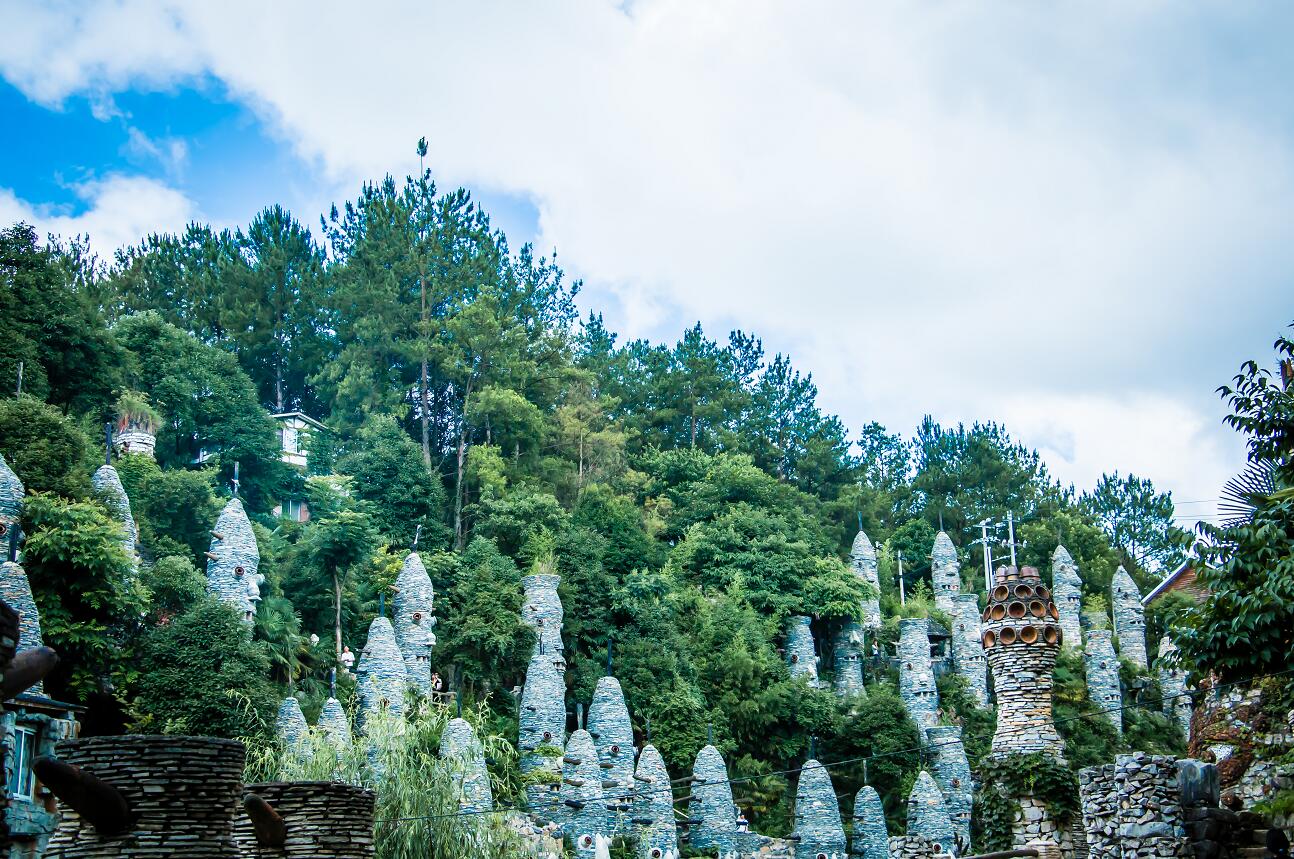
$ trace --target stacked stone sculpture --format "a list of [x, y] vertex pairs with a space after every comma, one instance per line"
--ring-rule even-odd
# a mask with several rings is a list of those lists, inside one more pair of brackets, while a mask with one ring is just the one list
[[936, 536], [932, 550], [932, 581], [936, 608], [950, 615], [956, 615], [954, 600], [960, 592], [961, 584], [957, 551], [949, 536], [942, 529]]
[[299, 756], [309, 753], [309, 727], [296, 697], [288, 696], [280, 705], [276, 718], [276, 734], [279, 741], [285, 749]]
[[636, 784], [633, 806], [634, 826], [636, 834], [636, 856], [640, 859], [678, 859], [677, 835], [670, 779], [662, 757], [657, 749], [649, 743], [644, 745], [640, 753], [634, 777]]
[[37, 763], [38, 777], [58, 795], [63, 816], [47, 848], [47, 859], [168, 859], [181, 856], [191, 859], [239, 859], [241, 854], [233, 835], [233, 820], [242, 785], [244, 746], [236, 741], [204, 737], [162, 736], [120, 736], [67, 740], [57, 744], [58, 763], [43, 759]]
[[601, 771], [595, 743], [587, 730], [581, 728], [571, 734], [566, 744], [562, 765], [563, 776], [560, 794], [564, 807], [562, 811], [566, 833], [577, 857], [584, 859], [594, 859], [597, 848], [607, 841], [608, 831], [607, 809], [601, 784]]
[[565, 652], [562, 637], [563, 609], [558, 593], [561, 577], [554, 574], [542, 573], [523, 577], [524, 596], [522, 614], [522, 620], [535, 631], [535, 650], [549, 653], [553, 659]]
[[351, 745], [353, 740], [350, 722], [344, 708], [339, 700], [334, 697], [329, 697], [325, 702], [321, 710], [316, 727], [337, 750], [340, 757]]
[[794, 616], [789, 619], [785, 643], [785, 655], [792, 678], [805, 678], [811, 687], [818, 687], [818, 659], [816, 655], [814, 641], [809, 618], [805, 616]]
[[596, 684], [588, 716], [588, 731], [596, 746], [601, 772], [601, 781], [605, 796], [618, 797], [612, 804], [609, 827], [611, 833], [622, 834], [629, 832], [629, 810], [627, 801], [619, 798], [627, 797], [633, 789], [634, 753], [632, 725], [620, 684], [614, 676], [603, 676]]
[[909, 714], [918, 727], [924, 743], [927, 729], [937, 724], [938, 696], [931, 660], [927, 619], [922, 618], [905, 618], [899, 622], [900, 635], [898, 646], [899, 668], [899, 693]]
[[942, 793], [931, 774], [923, 770], [919, 773], [908, 798], [907, 811], [907, 833], [923, 836], [941, 847], [940, 851], [946, 855], [955, 855], [957, 851], [956, 834]]
[[1169, 664], [1177, 652], [1177, 647], [1169, 636], [1164, 636], [1160, 642], [1155, 665], [1159, 680], [1162, 699], [1162, 711], [1179, 725], [1188, 741], [1191, 735], [1191, 724], [1193, 713], [1193, 705], [1187, 689], [1186, 674], [1178, 666]]
[[992, 754], [1043, 752], [1063, 759], [1063, 744], [1052, 721], [1052, 675], [1063, 636], [1058, 623], [1058, 610], [1036, 569], [1029, 567], [1020, 568], [998, 567], [983, 620], [982, 642], [994, 682], [997, 699], [997, 726], [992, 744]]
[[981, 624], [978, 597], [973, 593], [961, 593], [954, 596], [953, 605], [952, 656], [957, 672], [967, 679], [969, 691], [977, 706], [985, 708], [988, 704], [987, 665], [981, 640]]
[[688, 809], [690, 818], [701, 821], [692, 827], [690, 843], [695, 849], [716, 849], [721, 857], [727, 855], [737, 849], [736, 809], [725, 761], [717, 748], [707, 744], [697, 755], [693, 769], [692, 799]]
[[1052, 575], [1054, 599], [1059, 615], [1059, 623], [1062, 630], [1063, 647], [1080, 648], [1083, 641], [1081, 627], [1081, 597], [1082, 581], [1077, 567], [1071, 555], [1063, 545], [1058, 545], [1052, 556]]
[[801, 859], [846, 859], [848, 849], [835, 792], [828, 770], [816, 760], [808, 759], [801, 768], [794, 809], [794, 833], [799, 839], [795, 845], [795, 858]]
[[[236, 816], [232, 831], [244, 857], [259, 859], [367, 859], [374, 856], [374, 792], [360, 787], [336, 782], [280, 782], [246, 785], [242, 813]], [[273, 826], [274, 819], [281, 822], [280, 827]]]
[[558, 789], [561, 779], [561, 757], [565, 742], [566, 715], [564, 682], [550, 655], [535, 652], [529, 664], [522, 693], [519, 715], [519, 743], [522, 775], [531, 777], [526, 789], [530, 809], [541, 813], [558, 802]]
[[1118, 639], [1120, 656], [1129, 660], [1143, 668], [1148, 668], [1148, 660], [1145, 633], [1144, 609], [1141, 603], [1141, 594], [1131, 577], [1123, 567], [1119, 567], [1112, 580], [1112, 611], [1115, 633]]
[[137, 551], [138, 529], [132, 513], [130, 501], [116, 469], [110, 464], [104, 464], [97, 469], [91, 479], [92, 487], [118, 522], [122, 525], [123, 533], [121, 544], [134, 569], [137, 565]]
[[933, 753], [933, 777], [944, 797], [946, 810], [953, 827], [959, 853], [965, 853], [970, 844], [973, 795], [970, 768], [962, 740], [962, 729], [957, 726], [934, 726], [927, 731], [930, 748]]
[[853, 811], [853, 831], [851, 849], [851, 855], [860, 856], [864, 859], [889, 859], [889, 839], [883, 805], [877, 791], [869, 785], [863, 787], [856, 796]]
[[9, 530], [19, 522], [26, 488], [8, 464], [2, 454], [0, 454], [0, 545], [4, 552], [8, 551]]
[[366, 644], [361, 654], [357, 667], [357, 688], [360, 705], [359, 720], [361, 728], [385, 709], [393, 716], [403, 715], [407, 680], [405, 665], [390, 619], [380, 615], [371, 622]]
[[1091, 701], [1100, 710], [1103, 717], [1118, 731], [1122, 732], [1122, 700], [1118, 661], [1113, 647], [1111, 630], [1105, 629], [1089, 629], [1087, 635], [1084, 657], [1086, 683]]
[[882, 624], [879, 602], [879, 581], [877, 555], [874, 547], [867, 535], [860, 529], [853, 542], [850, 557], [851, 566], [855, 573], [869, 588], [869, 595], [863, 602], [863, 626], [867, 629], [878, 629]]
[[210, 549], [207, 553], [207, 569], [208, 591], [234, 608], [249, 625], [253, 622], [260, 595], [259, 586], [262, 580], [258, 572], [260, 557], [253, 530], [240, 500], [234, 497], [227, 502], [217, 520]]
[[[23, 567], [15, 562], [7, 561], [0, 565], [0, 598], [19, 614], [19, 635], [16, 649], [18, 653], [44, 646], [39, 613], [36, 607], [28, 578]], [[43, 682], [37, 682], [29, 691], [36, 695], [44, 695]]]
[[474, 813], [486, 812], [493, 809], [493, 796], [483, 747], [477, 734], [470, 724], [462, 718], [455, 718], [446, 725], [441, 738], [440, 757], [451, 762], [462, 770], [458, 779], [461, 786], [459, 804], [462, 811]]
[[851, 621], [844, 624], [836, 636], [834, 650], [834, 685], [837, 695], [843, 698], [864, 693], [863, 661], [865, 656], [864, 629], [860, 624]]
[[397, 643], [405, 663], [406, 673], [410, 685], [427, 695], [431, 690], [430, 656], [436, 641], [432, 628], [435, 624], [433, 613], [434, 589], [426, 568], [417, 552], [411, 552], [405, 559], [395, 583], [393, 622]]

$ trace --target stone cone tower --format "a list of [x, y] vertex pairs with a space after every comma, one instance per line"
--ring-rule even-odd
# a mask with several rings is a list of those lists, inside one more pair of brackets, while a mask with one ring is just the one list
[[725, 762], [718, 749], [711, 745], [705, 745], [698, 754], [693, 769], [692, 799], [688, 809], [689, 817], [702, 821], [691, 829], [690, 845], [698, 849], [716, 849], [721, 857], [730, 854], [737, 848], [736, 808]]
[[834, 684], [837, 695], [841, 698], [864, 693], [863, 661], [865, 656], [864, 629], [860, 624], [851, 621], [843, 625], [836, 635], [834, 649]]
[[931, 660], [927, 619], [921, 618], [907, 618], [899, 621], [900, 635], [898, 646], [899, 668], [899, 693], [909, 714], [917, 725], [924, 744], [927, 730], [937, 723], [938, 697]]
[[467, 721], [456, 717], [447, 724], [442, 734], [439, 754], [441, 758], [453, 762], [461, 768], [459, 806], [464, 812], [481, 813], [493, 810], [493, 796], [483, 747], [475, 731]]
[[935, 604], [938, 609], [950, 615], [955, 615], [956, 611], [954, 602], [961, 589], [960, 568], [956, 549], [948, 535], [941, 530], [935, 538], [932, 549], [932, 578]]
[[614, 676], [603, 676], [596, 684], [588, 716], [588, 731], [596, 747], [601, 773], [600, 777], [605, 796], [617, 798], [608, 804], [616, 807], [610, 810], [609, 830], [617, 835], [630, 832], [628, 800], [622, 798], [628, 796], [634, 788], [634, 750], [632, 725], [620, 684]]
[[1114, 623], [1114, 632], [1118, 638], [1120, 655], [1143, 668], [1148, 668], [1148, 658], [1146, 645], [1144, 612], [1141, 602], [1141, 594], [1130, 576], [1124, 568], [1120, 567], [1116, 572], [1112, 581], [1112, 611]]
[[1063, 545], [1058, 545], [1052, 556], [1052, 572], [1054, 599], [1057, 606], [1065, 647], [1078, 648], [1082, 647], [1081, 614], [1081, 599], [1082, 581], [1077, 567], [1071, 555]]
[[998, 567], [984, 618], [982, 640], [997, 695], [997, 726], [992, 745], [992, 754], [1045, 752], [1063, 760], [1063, 744], [1052, 722], [1052, 691], [1053, 671], [1063, 636], [1058, 623], [1058, 610], [1035, 568]]
[[934, 779], [943, 795], [947, 813], [950, 819], [958, 845], [958, 853], [966, 853], [970, 846], [973, 797], [971, 772], [962, 740], [962, 729], [958, 726], [937, 726], [929, 729], [927, 733], [934, 758]]
[[328, 697], [322, 709], [316, 726], [324, 735], [338, 750], [339, 754], [348, 749], [353, 741], [352, 731], [349, 719], [340, 701], [334, 697]]
[[814, 641], [809, 618], [805, 616], [790, 617], [785, 644], [785, 652], [788, 665], [792, 678], [807, 678], [809, 685], [816, 688], [819, 684], [818, 677], [818, 658], [815, 651]]
[[10, 530], [19, 521], [25, 494], [24, 485], [8, 464], [2, 454], [0, 454], [0, 544], [7, 559]]
[[877, 791], [869, 785], [863, 787], [856, 795], [853, 812], [853, 830], [851, 854], [866, 859], [889, 859], [888, 833], [883, 805]]
[[986, 707], [988, 703], [987, 680], [987, 666], [981, 641], [981, 617], [977, 595], [973, 593], [962, 593], [955, 596], [953, 603], [952, 657], [958, 673], [967, 679], [969, 691], [977, 706]]
[[880, 591], [877, 556], [874, 546], [866, 534], [860, 529], [853, 542], [850, 557], [851, 566], [857, 576], [866, 584], [870, 586], [872, 595], [863, 602], [863, 626], [867, 629], [878, 629], [882, 624], [879, 602]]
[[908, 799], [907, 818], [907, 831], [909, 835], [919, 835], [941, 846], [943, 855], [957, 855], [956, 835], [943, 796], [931, 775], [924, 770], [919, 773]]
[[235, 497], [227, 502], [217, 520], [208, 557], [207, 569], [208, 591], [234, 608], [249, 625], [253, 622], [260, 597], [259, 587], [262, 579], [258, 572], [260, 557], [253, 530], [240, 500]]
[[823, 854], [829, 859], [847, 859], [847, 845], [835, 792], [828, 770], [816, 760], [810, 759], [805, 762], [800, 772], [794, 809], [794, 832], [800, 839], [795, 845], [795, 859], [819, 859]]
[[533, 782], [526, 787], [527, 800], [531, 810], [549, 819], [548, 810], [560, 803], [561, 758], [565, 743], [566, 716], [564, 679], [550, 654], [535, 652], [529, 664], [522, 693], [519, 715], [519, 748], [521, 753], [520, 768], [523, 776], [542, 771], [543, 776], [532, 776]]
[[1113, 647], [1111, 630], [1105, 629], [1093, 629], [1088, 631], [1084, 655], [1086, 683], [1091, 701], [1102, 712], [1102, 716], [1112, 724], [1116, 731], [1122, 732], [1121, 699], [1121, 686], [1118, 661]]
[[276, 718], [276, 736], [283, 747], [299, 757], [306, 755], [310, 752], [308, 724], [296, 697], [288, 696], [280, 705]]
[[542, 573], [523, 577], [524, 598], [521, 619], [535, 631], [535, 652], [542, 650], [551, 654], [564, 654], [564, 645], [562, 639], [563, 609], [558, 593], [561, 579], [559, 575]]
[[1172, 639], [1165, 635], [1160, 642], [1155, 666], [1159, 680], [1162, 698], [1162, 709], [1165, 714], [1174, 719], [1181, 728], [1188, 741], [1191, 735], [1191, 724], [1193, 713], [1192, 701], [1188, 694], [1186, 675], [1179, 667], [1167, 663], [1176, 654], [1177, 648]]
[[662, 757], [657, 749], [649, 743], [644, 745], [640, 754], [634, 778], [637, 785], [633, 802], [633, 813], [637, 837], [636, 856], [640, 859], [678, 859], [677, 835], [670, 778]]
[[[33, 596], [28, 578], [23, 567], [19, 563], [7, 561], [0, 565], [0, 597], [19, 614], [19, 638], [15, 652], [20, 653], [36, 647], [43, 647], [43, 642], [40, 618]], [[29, 695], [44, 696], [43, 681], [35, 684], [26, 691]]]
[[587, 731], [581, 728], [572, 733], [567, 743], [563, 763], [563, 777], [561, 796], [564, 807], [565, 829], [569, 841], [573, 847], [575, 856], [581, 859], [594, 859], [598, 848], [609, 841], [608, 832], [607, 810], [601, 785], [600, 768], [594, 741]]
[[105, 464], [97, 469], [91, 478], [91, 482], [96, 494], [101, 498], [114, 517], [123, 526], [122, 546], [132, 564], [132, 568], [137, 570], [138, 564], [137, 542], [138, 538], [138, 529], [132, 513], [130, 501], [116, 469], [111, 464]]
[[357, 666], [357, 687], [360, 704], [359, 720], [361, 728], [385, 708], [394, 716], [403, 716], [407, 678], [404, 662], [398, 646], [391, 621], [382, 615], [372, 621], [366, 643]]
[[427, 695], [431, 690], [431, 677], [430, 658], [436, 639], [432, 629], [436, 623], [433, 614], [434, 588], [418, 552], [411, 552], [405, 559], [395, 583], [395, 593], [393, 601], [393, 626], [410, 685]]

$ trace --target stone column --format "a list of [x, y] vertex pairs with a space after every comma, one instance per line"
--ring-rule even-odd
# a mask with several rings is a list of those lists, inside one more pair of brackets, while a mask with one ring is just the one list
[[389, 618], [380, 616], [371, 621], [367, 641], [357, 665], [357, 688], [360, 705], [359, 720], [361, 729], [384, 709], [396, 717], [403, 716], [407, 678], [403, 659], [397, 644], [393, 627]]
[[806, 678], [810, 686], [818, 687], [818, 662], [809, 618], [805, 616], [790, 617], [785, 643], [785, 654], [792, 678]]
[[558, 793], [561, 777], [561, 759], [565, 743], [566, 714], [564, 680], [550, 655], [537, 652], [533, 655], [527, 670], [519, 713], [519, 744], [521, 773], [527, 780], [526, 794], [530, 809], [544, 819], [552, 819], [551, 808], [560, 802]]
[[840, 629], [836, 636], [834, 650], [834, 659], [835, 691], [841, 698], [864, 693], [863, 663], [864, 657], [864, 629], [859, 623], [849, 622]]
[[244, 856], [265, 859], [368, 859], [374, 855], [374, 792], [361, 787], [333, 782], [278, 782], [248, 785], [244, 790], [261, 798], [281, 817], [286, 827], [286, 838], [282, 849], [264, 847], [257, 841], [253, 822], [245, 811], [239, 812], [234, 823], [234, 834]]
[[943, 796], [931, 775], [923, 770], [918, 775], [908, 799], [907, 808], [907, 833], [923, 836], [941, 847], [940, 853], [954, 856], [957, 852], [956, 835]]
[[396, 580], [393, 602], [393, 624], [397, 642], [404, 661], [410, 685], [427, 695], [431, 692], [430, 656], [437, 639], [432, 630], [436, 622], [433, 614], [434, 600], [434, 588], [426, 569], [418, 553], [412, 551], [404, 560], [401, 571]]
[[1188, 744], [1191, 736], [1191, 724], [1193, 713], [1193, 703], [1187, 692], [1186, 674], [1178, 667], [1167, 664], [1177, 651], [1177, 647], [1168, 636], [1164, 636], [1160, 642], [1155, 666], [1158, 674], [1162, 698], [1162, 711], [1180, 725]]
[[249, 626], [253, 623], [257, 606], [252, 599], [253, 592], [259, 600], [259, 552], [250, 522], [239, 499], [231, 498], [224, 507], [216, 522], [208, 557], [207, 569], [208, 591], [234, 608]]
[[614, 676], [604, 676], [597, 681], [588, 715], [588, 731], [596, 746], [600, 764], [604, 794], [615, 798], [609, 805], [615, 807], [611, 810], [610, 829], [617, 834], [629, 833], [630, 802], [626, 799], [633, 789], [634, 753], [632, 725], [620, 684]]
[[900, 695], [909, 714], [917, 725], [924, 742], [927, 729], [937, 724], [938, 696], [931, 662], [927, 620], [923, 618], [900, 619], [900, 637], [898, 645]]
[[121, 454], [140, 454], [152, 460], [155, 456], [156, 436], [142, 429], [134, 427], [129, 427], [116, 433], [114, 440], [114, 447]]
[[1145, 638], [1145, 621], [1140, 592], [1131, 577], [1123, 567], [1119, 567], [1112, 580], [1112, 611], [1114, 622], [1114, 630], [1119, 642], [1119, 654], [1143, 668], [1148, 668], [1148, 659]]
[[954, 601], [961, 589], [961, 584], [957, 551], [948, 535], [941, 530], [935, 538], [932, 550], [932, 579], [934, 600], [937, 609], [955, 617], [956, 613]]
[[861, 529], [856, 536], [852, 545], [850, 560], [851, 566], [857, 576], [870, 587], [872, 595], [863, 601], [863, 626], [867, 629], [878, 629], [882, 624], [879, 603], [879, 593], [880, 591], [876, 550], [867, 535]]
[[472, 813], [487, 812], [493, 809], [492, 790], [483, 747], [472, 725], [462, 718], [455, 718], [447, 724], [442, 734], [439, 755], [441, 759], [452, 762], [460, 771], [457, 779], [460, 785], [459, 807], [465, 812]]
[[562, 639], [563, 609], [558, 593], [560, 576], [553, 574], [535, 574], [522, 577], [524, 592], [522, 620], [534, 629], [536, 638], [535, 652], [542, 651], [559, 654], [564, 653], [564, 644]]
[[276, 718], [276, 735], [283, 748], [298, 758], [308, 756], [311, 750], [309, 740], [309, 728], [296, 696], [289, 696], [283, 700], [278, 710]]
[[1120, 732], [1122, 731], [1122, 703], [1119, 664], [1114, 651], [1111, 632], [1107, 629], [1093, 629], [1088, 631], [1084, 659], [1087, 689], [1093, 704], [1102, 711], [1102, 715]]
[[1081, 614], [1081, 595], [1082, 583], [1079, 571], [1072, 557], [1064, 546], [1058, 545], [1052, 557], [1052, 573], [1054, 598], [1059, 614], [1059, 623], [1063, 632], [1064, 647], [1077, 648], [1082, 647]]
[[563, 760], [563, 775], [561, 798], [566, 808], [563, 815], [568, 839], [578, 859], [594, 859], [597, 848], [608, 841], [607, 809], [603, 797], [600, 767], [595, 743], [587, 731], [581, 728], [572, 733], [566, 744]]
[[869, 785], [863, 787], [856, 795], [853, 812], [853, 831], [851, 848], [851, 854], [866, 859], [886, 859], [889, 855], [889, 839], [883, 805], [877, 791]]
[[1057, 609], [1035, 568], [1000, 567], [996, 572], [994, 588], [990, 594], [982, 636], [986, 657], [993, 676], [997, 699], [997, 726], [992, 745], [992, 754], [1044, 752], [1063, 760], [1063, 743], [1052, 722], [1052, 674], [1063, 635], [1057, 621]]
[[800, 839], [795, 845], [795, 859], [840, 859], [847, 859], [847, 845], [835, 792], [827, 769], [816, 760], [808, 759], [801, 768], [794, 807], [794, 833]]
[[719, 751], [712, 745], [705, 745], [698, 754], [693, 767], [692, 799], [688, 811], [689, 817], [702, 821], [691, 828], [690, 845], [698, 850], [716, 849], [721, 857], [731, 853], [736, 849], [736, 810], [726, 765]]
[[642, 748], [634, 778], [636, 785], [633, 809], [636, 838], [636, 858], [641, 859], [678, 859], [677, 835], [670, 778], [662, 757], [654, 746], [647, 744]]
[[954, 608], [952, 638], [952, 656], [958, 673], [967, 679], [969, 692], [978, 707], [988, 707], [987, 666], [981, 639], [981, 617], [977, 596], [973, 593], [957, 594], [954, 600]]
[[962, 729], [958, 726], [934, 726], [927, 731], [930, 749], [934, 755], [933, 776], [944, 797], [946, 808], [958, 842], [958, 853], [966, 853], [970, 846], [973, 797], [971, 773], [962, 740]]

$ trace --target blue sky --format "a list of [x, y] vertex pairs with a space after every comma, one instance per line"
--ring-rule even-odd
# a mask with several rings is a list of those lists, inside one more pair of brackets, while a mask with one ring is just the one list
[[587, 284], [581, 301], [626, 335], [672, 339], [697, 319], [718, 338], [735, 326], [754, 332], [815, 376], [825, 405], [855, 429], [874, 419], [907, 433], [926, 412], [945, 422], [995, 419], [1042, 452], [1053, 472], [1083, 489], [1112, 469], [1149, 476], [1183, 500], [1208, 501], [1244, 458], [1214, 391], [1246, 357], [1267, 358], [1271, 341], [1294, 316], [1288, 274], [1294, 266], [1294, 77], [1289, 49], [1294, 7], [1272, 4], [898, 4], [569, 0], [557, 4], [372, 2], [352, 9], [301, 2], [192, 4], [159, 1], [0, 3], [0, 220], [26, 219], [59, 234], [88, 231], [101, 254], [195, 218], [222, 226], [243, 225], [261, 206], [281, 202], [312, 226], [331, 203], [353, 197], [362, 181], [416, 170], [415, 140], [431, 139], [430, 164], [442, 184], [469, 186], [515, 245], [532, 240]]

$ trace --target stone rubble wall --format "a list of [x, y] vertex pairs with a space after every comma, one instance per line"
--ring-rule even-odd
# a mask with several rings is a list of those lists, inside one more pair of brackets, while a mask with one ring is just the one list
[[926, 730], [937, 723], [938, 695], [931, 661], [927, 619], [921, 618], [908, 618], [899, 621], [900, 636], [898, 644], [899, 676], [899, 693], [909, 714], [917, 725], [924, 743]]
[[1146, 643], [1144, 611], [1141, 601], [1141, 594], [1131, 577], [1123, 567], [1119, 567], [1112, 580], [1112, 612], [1115, 630], [1119, 643], [1119, 655], [1144, 668], [1149, 666]]
[[244, 791], [260, 796], [278, 813], [285, 823], [286, 839], [283, 849], [266, 848], [256, 841], [252, 820], [241, 810], [234, 820], [234, 835], [245, 859], [358, 859], [369, 859], [374, 856], [374, 793], [366, 789], [336, 782], [277, 782], [248, 785]]
[[[1161, 859], [1184, 859], [1188, 856], [1203, 856], [1188, 839], [1183, 817], [1183, 799], [1195, 807], [1216, 807], [1216, 789], [1208, 790], [1209, 775], [1197, 766], [1198, 762], [1185, 762], [1180, 766], [1175, 758], [1137, 753], [1117, 756], [1115, 763], [1083, 769], [1079, 772], [1080, 796], [1089, 859], [1141, 859], [1146, 856]], [[1216, 828], [1205, 826], [1200, 829], [1201, 834], [1216, 834]], [[1198, 818], [1207, 821], [1208, 813], [1199, 813]], [[1211, 781], [1216, 784], [1215, 768]]]
[[800, 771], [794, 810], [794, 834], [801, 837], [795, 848], [795, 859], [819, 859], [824, 853], [828, 859], [846, 859], [848, 849], [835, 792], [828, 770], [816, 760], [805, 761]]
[[891, 836], [888, 841], [888, 854], [891, 859], [932, 859], [939, 854], [940, 847], [934, 842], [920, 834], [909, 834], [902, 836]]
[[434, 608], [434, 587], [418, 552], [411, 552], [405, 559], [395, 583], [392, 620], [397, 643], [404, 661], [409, 684], [426, 694], [431, 693], [431, 674], [430, 659], [436, 640], [433, 630], [435, 625]]
[[114, 441], [114, 447], [121, 454], [139, 454], [153, 460], [155, 453], [156, 435], [136, 429], [126, 429], [115, 434]]
[[874, 547], [867, 535], [861, 529], [856, 536], [852, 545], [850, 557], [851, 566], [857, 576], [872, 589], [872, 595], [865, 599], [863, 605], [863, 626], [868, 629], [878, 629], [882, 624], [879, 602], [880, 591], [877, 555]]
[[1122, 703], [1119, 664], [1114, 650], [1111, 631], [1106, 629], [1093, 629], [1088, 631], [1087, 640], [1083, 655], [1085, 668], [1086, 683], [1091, 701], [1102, 711], [1102, 715], [1117, 731], [1122, 732]]
[[1062, 546], [1058, 545], [1052, 557], [1052, 577], [1054, 598], [1059, 614], [1059, 622], [1063, 632], [1064, 647], [1079, 648], [1083, 646], [1081, 623], [1081, 597], [1082, 581], [1078, 568], [1069, 552]]
[[1054, 819], [1042, 801], [1031, 795], [1016, 797], [1020, 811], [1012, 827], [1014, 848], [1022, 848], [1036, 842], [1044, 842], [1056, 845], [1064, 857], [1074, 857], [1073, 841], [1069, 830]]
[[806, 678], [811, 686], [818, 687], [818, 660], [809, 618], [805, 616], [794, 616], [789, 619], [785, 642], [785, 655], [790, 673], [793, 678]]
[[957, 594], [954, 600], [952, 643], [952, 658], [957, 671], [967, 679], [969, 691], [978, 707], [988, 707], [987, 664], [981, 639], [981, 615], [977, 596], [973, 593]]

